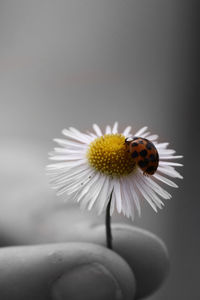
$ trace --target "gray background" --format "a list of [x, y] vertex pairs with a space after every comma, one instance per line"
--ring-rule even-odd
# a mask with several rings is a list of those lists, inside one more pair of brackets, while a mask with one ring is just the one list
[[[27, 228], [17, 219], [15, 210], [10, 220], [10, 209], [16, 196], [26, 198], [29, 204], [36, 190], [42, 189], [46, 197], [48, 188], [45, 180], [44, 167], [47, 162], [47, 153], [53, 146], [52, 137], [60, 137], [60, 130], [71, 125], [82, 130], [91, 128], [93, 122], [103, 125], [119, 120], [121, 127], [131, 124], [136, 130], [147, 124], [152, 132], [158, 132], [161, 141], [170, 141], [172, 147], [179, 153], [184, 155], [184, 167], [181, 171], [185, 178], [180, 184], [180, 190], [171, 190], [173, 198], [157, 216], [144, 202], [141, 219], [136, 219], [135, 224], [159, 235], [166, 242], [171, 258], [171, 269], [169, 277], [161, 289], [149, 299], [198, 299], [199, 289], [199, 256], [200, 250], [199, 229], [199, 214], [200, 208], [198, 194], [198, 148], [197, 77], [198, 47], [197, 43], [198, 33], [197, 26], [198, 8], [197, 1], [159, 0], [123, 0], [112, 0], [22, 1], [0, 0], [0, 91], [1, 181], [1, 229], [2, 240], [8, 241], [9, 232], [13, 232], [12, 221], [16, 219], [15, 227], [20, 229], [10, 240], [9, 244], [24, 242]], [[28, 188], [34, 185], [41, 185], [33, 191]], [[50, 198], [56, 199], [55, 195], [51, 194]]]

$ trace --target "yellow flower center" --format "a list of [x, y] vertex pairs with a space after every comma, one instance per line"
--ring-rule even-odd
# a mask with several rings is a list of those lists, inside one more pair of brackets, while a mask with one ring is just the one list
[[127, 150], [125, 143], [125, 137], [120, 134], [107, 134], [97, 138], [92, 142], [90, 143], [89, 148], [87, 154], [87, 158], [90, 165], [98, 171], [105, 174], [113, 177], [118, 176], [116, 177], [127, 175], [134, 171], [136, 167], [136, 165], [133, 159], [130, 154]]

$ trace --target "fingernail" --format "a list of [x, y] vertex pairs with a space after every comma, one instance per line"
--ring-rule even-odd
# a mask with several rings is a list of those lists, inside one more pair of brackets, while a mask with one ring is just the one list
[[117, 281], [108, 269], [104, 266], [98, 263], [94, 263], [92, 264], [82, 265], [78, 267], [74, 268], [57, 279], [52, 288], [52, 294], [53, 300], [64, 300], [68, 299], [72, 300], [76, 300], [80, 299], [85, 300], [104, 300], [106, 299], [121, 300], [123, 297], [122, 291]]

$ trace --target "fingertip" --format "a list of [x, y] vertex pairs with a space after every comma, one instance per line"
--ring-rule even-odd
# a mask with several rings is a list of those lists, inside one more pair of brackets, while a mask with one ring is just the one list
[[164, 243], [160, 238], [152, 233], [142, 229], [125, 225], [122, 226], [117, 224], [113, 228], [113, 234], [116, 241], [114, 244], [116, 248], [118, 253], [129, 263], [130, 267], [134, 270], [137, 282], [137, 290], [136, 294], [137, 298], [141, 298], [149, 295], [156, 291], [162, 285], [166, 278], [169, 272], [169, 256], [166, 245]]
[[13, 299], [17, 300], [26, 299], [32, 300], [39, 299], [47, 299], [60, 300], [68, 299], [73, 300], [94, 300], [116, 300], [133, 300], [136, 292], [136, 284], [133, 272], [125, 260], [116, 253], [109, 250], [102, 246], [86, 243], [68, 243], [66, 244], [54, 244], [46, 245], [4, 248], [0, 252], [0, 262], [2, 271], [0, 277], [0, 295], [2, 300], [8, 300]]
[[[137, 285], [136, 298], [141, 298], [149, 295], [156, 291], [163, 283], [166, 278], [169, 271], [169, 257], [167, 249], [163, 241], [158, 237], [152, 233], [142, 229], [135, 227], [123, 224], [112, 224], [113, 244], [113, 249], [121, 256], [126, 260], [133, 271], [136, 279]], [[94, 228], [95, 234], [98, 238], [97, 244], [100, 240], [100, 243], [105, 245], [105, 226], [98, 226]]]
[[96, 262], [88, 264], [85, 264], [75, 268], [62, 275], [52, 286], [52, 296], [53, 300], [61, 300], [68, 299], [73, 300], [84, 299], [91, 300], [95, 299], [99, 300], [108, 299], [117, 299], [121, 300], [124, 299], [122, 290], [120, 285], [117, 281], [115, 277], [108, 268], [101, 264]]
[[103, 247], [90, 244], [71, 244], [73, 247], [81, 246], [81, 252], [80, 256], [76, 257], [76, 262], [71, 269], [69, 269], [55, 281], [52, 287], [52, 294], [53, 300], [65, 300], [63, 299], [78, 300], [80, 299], [85, 300], [111, 300], [109, 299], [118, 300], [133, 299], [136, 292], [136, 285], [134, 276], [128, 264], [117, 254]]

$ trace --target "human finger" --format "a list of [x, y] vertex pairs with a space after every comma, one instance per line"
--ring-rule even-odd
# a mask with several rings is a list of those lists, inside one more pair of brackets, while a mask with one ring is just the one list
[[113, 299], [122, 300], [133, 300], [135, 295], [136, 285], [135, 279], [131, 269], [125, 261], [117, 254], [101, 246], [87, 243], [68, 243], [64, 244], [52, 244], [33, 246], [11, 247], [0, 249], [0, 299], [3, 300], [44, 300], [48, 299], [55, 300], [77, 300], [81, 299], [94, 300], [109, 300]]
[[[126, 260], [134, 272], [137, 284], [136, 298], [141, 298], [151, 294], [157, 290], [162, 284], [166, 278], [169, 270], [169, 258], [167, 249], [164, 243], [160, 238], [148, 231], [132, 226], [118, 223], [120, 224], [112, 224], [113, 246], [113, 250]], [[86, 240], [95, 243], [105, 246], [106, 245], [105, 232], [105, 226], [103, 225], [93, 226], [89, 238], [87, 235]]]

